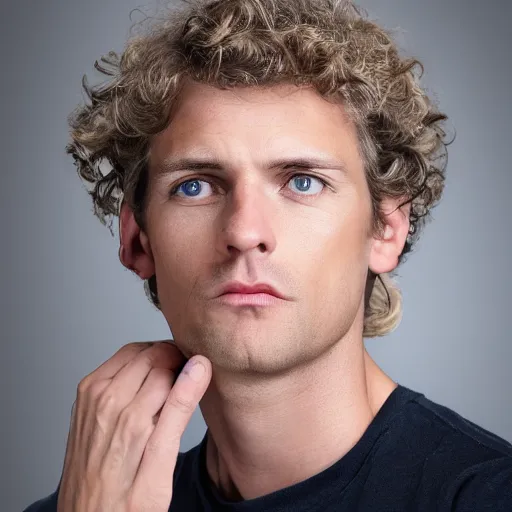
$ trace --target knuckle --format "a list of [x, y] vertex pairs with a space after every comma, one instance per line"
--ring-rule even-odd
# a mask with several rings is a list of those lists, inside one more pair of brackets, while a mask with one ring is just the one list
[[181, 412], [188, 414], [192, 413], [195, 409], [196, 403], [192, 397], [185, 396], [182, 394], [175, 394], [170, 397], [170, 402], [171, 406], [175, 408]]
[[96, 412], [101, 416], [106, 413], [116, 409], [116, 405], [118, 401], [118, 399], [116, 395], [111, 389], [107, 388], [103, 393], [102, 392], [97, 400]]
[[138, 436], [153, 428], [152, 417], [147, 417], [142, 413], [139, 407], [133, 406], [128, 406], [120, 413], [119, 420], [119, 425], [122, 430]]
[[89, 377], [87, 377], [79, 383], [77, 390], [77, 397], [83, 397], [87, 395], [95, 399], [100, 396], [103, 391], [108, 384], [110, 380], [94, 380]]
[[152, 345], [148, 342], [131, 342], [124, 345], [119, 349], [118, 353], [125, 355], [125, 354], [134, 357], [143, 350]]
[[149, 350], [144, 350], [146, 351], [141, 352], [138, 358], [141, 363], [148, 367], [153, 368], [154, 366], [155, 359], [156, 359], [154, 354], [153, 351]]
[[77, 389], [77, 395], [84, 395], [87, 391], [89, 388], [91, 383], [89, 378], [88, 377], [84, 377], [78, 384]]

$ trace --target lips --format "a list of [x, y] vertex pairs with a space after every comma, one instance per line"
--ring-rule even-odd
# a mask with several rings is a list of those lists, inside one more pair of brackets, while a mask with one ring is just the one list
[[265, 293], [282, 299], [285, 297], [277, 291], [272, 285], [265, 283], [246, 284], [241, 282], [236, 281], [232, 281], [227, 283], [221, 287], [219, 295], [230, 294], [228, 293], [248, 294]]

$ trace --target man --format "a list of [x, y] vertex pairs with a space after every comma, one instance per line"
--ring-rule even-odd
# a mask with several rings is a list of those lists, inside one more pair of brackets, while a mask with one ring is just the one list
[[[88, 91], [92, 102], [74, 114], [69, 152], [75, 158], [80, 176], [94, 185], [91, 195], [99, 218], [119, 213], [121, 263], [146, 281], [149, 298], [164, 313], [175, 342], [129, 344], [80, 382], [73, 411], [62, 477], [54, 494], [29, 506], [27, 511], [143, 510], [166, 511], [417, 511], [512, 511], [512, 445], [394, 381], [376, 365], [364, 348], [363, 337], [384, 335], [396, 327], [400, 314], [400, 296], [389, 276], [412, 246], [424, 219], [441, 196], [444, 177], [444, 115], [435, 109], [416, 80], [415, 61], [402, 60], [388, 35], [346, 3], [329, 0], [220, 0], [200, 3], [160, 22], [145, 36], [132, 40], [119, 62], [114, 54], [103, 60], [114, 66], [111, 83]], [[180, 438], [198, 401], [208, 429], [202, 443], [188, 452], [178, 454]]]

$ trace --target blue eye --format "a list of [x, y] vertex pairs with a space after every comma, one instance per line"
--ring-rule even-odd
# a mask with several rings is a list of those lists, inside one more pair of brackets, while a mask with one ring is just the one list
[[304, 195], [315, 195], [319, 193], [323, 188], [326, 184], [322, 180], [309, 175], [301, 174], [294, 174], [290, 179], [290, 183], [294, 183], [297, 187], [301, 196], [305, 192], [309, 192], [311, 185], [313, 179], [320, 184], [320, 190], [313, 191], [313, 193]]
[[185, 197], [202, 197], [198, 194], [203, 190], [203, 185], [200, 184], [206, 184], [210, 186], [209, 182], [203, 180], [195, 179], [193, 180], [189, 180], [182, 183], [178, 185], [171, 191], [171, 195], [176, 195], [181, 189], [185, 193]]

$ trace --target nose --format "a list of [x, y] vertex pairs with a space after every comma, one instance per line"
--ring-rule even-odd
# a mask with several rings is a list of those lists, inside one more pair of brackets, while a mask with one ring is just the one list
[[240, 184], [233, 188], [226, 203], [225, 209], [221, 216], [220, 236], [217, 237], [219, 251], [228, 256], [233, 256], [253, 250], [259, 253], [271, 253], [275, 250], [276, 241], [272, 219], [276, 217], [272, 213], [271, 199], [266, 196], [261, 186], [251, 180], [251, 182]]

